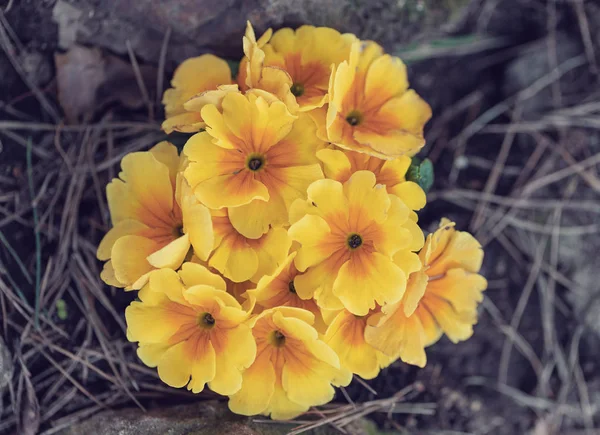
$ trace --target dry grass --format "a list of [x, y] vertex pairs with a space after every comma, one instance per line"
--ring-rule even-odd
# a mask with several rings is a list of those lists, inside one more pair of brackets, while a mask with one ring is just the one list
[[[143, 366], [135, 357], [135, 346], [125, 339], [124, 308], [133, 296], [106, 287], [99, 279], [100, 265], [95, 257], [96, 243], [110, 224], [103, 186], [118, 172], [118, 163], [125, 154], [150, 147], [162, 137], [158, 124], [152, 121], [164, 84], [160, 78], [153, 93], [137, 75], [148, 113], [147, 119], [114, 120], [114, 113], [106, 112], [96, 123], [85, 125], [62, 125], [56, 103], [22, 75], [43, 112], [38, 123], [8, 103], [0, 108], [14, 120], [0, 120], [0, 137], [22, 146], [26, 157], [21, 174], [0, 177], [0, 258], [9, 268], [0, 263], [0, 329], [14, 355], [15, 372], [0, 420], [0, 432], [37, 433], [51, 434], [101, 410], [133, 403], [142, 408], [152, 400], [198, 400], [198, 396], [163, 386], [154, 370]], [[559, 253], [563, 237], [598, 236], [600, 213], [600, 153], [590, 154], [589, 148], [570, 146], [568, 133], [575, 128], [596, 133], [600, 128], [600, 93], [591, 94], [578, 104], [567, 105], [557, 85], [562, 75], [584, 65], [597, 72], [588, 22], [579, 0], [573, 2], [586, 52], [564, 62], [520, 93], [485, 110], [482, 106], [482, 93], [476, 89], [437, 117], [429, 132], [431, 160], [466, 158], [470, 164], [490, 173], [476, 189], [460, 184], [461, 169], [454, 168], [438, 180], [438, 189], [429, 195], [430, 205], [439, 202], [469, 214], [472, 230], [485, 247], [496, 246], [519, 267], [515, 273], [491, 283], [481, 316], [490, 316], [503, 343], [497, 376], [490, 378], [473, 377], [465, 380], [465, 385], [490, 389], [536, 414], [538, 433], [560, 433], [566, 418], [592, 434], [600, 404], [593, 400], [579, 359], [583, 324], [566, 331], [556, 317], [573, 319], [575, 315], [565, 296], [582, 288], [559, 267]], [[327, 424], [343, 432], [357, 419], [372, 413], [385, 413], [391, 426], [401, 430], [393, 414], [431, 415], [436, 412], [436, 403], [415, 403], [424, 387], [417, 382], [389, 397], [355, 404], [344, 390], [348, 403], [320, 407], [301, 417], [292, 433], [300, 433]], [[510, 359], [515, 352], [522, 355], [536, 377], [534, 391], [525, 392], [509, 384]], [[533, 120], [523, 120], [523, 103], [548, 87], [562, 106]], [[13, 54], [20, 46], [0, 10], [0, 44], [19, 73], [23, 72]], [[522, 329], [523, 316], [531, 309], [538, 311], [541, 347], [529, 341]], [[524, 160], [507, 166], [517, 135], [530, 135], [532, 147]], [[497, 155], [483, 157], [477, 153], [483, 135], [500, 135]], [[518, 300], [507, 312], [496, 305], [512, 286], [518, 288]], [[576, 210], [584, 224], [565, 224], [564, 215]], [[170, 33], [166, 34], [159, 66], [161, 73]], [[458, 132], [450, 130], [457, 118], [467, 122]], [[140, 71], [134, 54], [128, 50], [135, 71]], [[18, 243], [31, 243], [32, 249], [19, 249]], [[487, 14], [498, 2], [486, 2]], [[577, 194], [582, 188], [589, 194], [584, 198]], [[530, 308], [535, 296], [540, 302]], [[511, 122], [498, 121], [506, 115]], [[215, 398], [205, 393], [200, 398]]]

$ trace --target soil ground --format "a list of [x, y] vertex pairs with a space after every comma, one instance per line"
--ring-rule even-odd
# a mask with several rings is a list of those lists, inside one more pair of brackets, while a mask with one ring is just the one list
[[[388, 47], [407, 56], [411, 85], [431, 104], [435, 114], [426, 131], [427, 145], [421, 154], [434, 162], [436, 179], [419, 222], [430, 231], [442, 215], [455, 220], [459, 229], [472, 231], [485, 247], [483, 272], [490, 283], [473, 338], [457, 346], [444, 339], [428, 350], [428, 365], [424, 370], [397, 363], [370, 382], [356, 380], [335, 398], [338, 404], [370, 402], [368, 415], [381, 431], [398, 433], [495, 434], [593, 434], [600, 430], [600, 299], [598, 252], [600, 248], [600, 88], [597, 81], [600, 62], [600, 8], [595, 1], [481, 0], [470, 2], [442, 33], [420, 35], [409, 48], [394, 43], [396, 22], [388, 19], [379, 33]], [[10, 364], [12, 377], [0, 398], [0, 433], [53, 433], [101, 410], [136, 405], [151, 409], [165, 404], [197, 400], [196, 396], [166, 387], [136, 359], [134, 345], [125, 340], [123, 310], [135, 296], [106, 288], [98, 278], [101, 265], [95, 258], [95, 247], [109, 225], [103, 186], [117, 173], [120, 158], [129, 151], [145, 149], [165, 137], [158, 128], [161, 115], [157, 94], [172, 72], [174, 61], [135, 50], [129, 53], [91, 42], [78, 58], [60, 58], [59, 27], [51, 17], [57, 1], [5, 1], [0, 1], [0, 179], [0, 329], [11, 363], [3, 366], [0, 352], [0, 375]], [[86, 76], [72, 64], [97, 69], [101, 78], [91, 92]], [[362, 6], [359, 24], [373, 15], [384, 16], [388, 2], [379, 1], [377, 10]], [[77, 95], [92, 94], [71, 101], [59, 92], [61, 88]], [[362, 26], [365, 34], [372, 35], [372, 27]], [[349, 415], [356, 411], [338, 408]]]

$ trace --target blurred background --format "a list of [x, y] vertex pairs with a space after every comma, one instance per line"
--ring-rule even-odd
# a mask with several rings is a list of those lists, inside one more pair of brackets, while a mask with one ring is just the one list
[[[600, 2], [593, 0], [179, 0], [164, 2], [147, 0], [0, 0], [0, 434], [117, 434], [311, 433], [388, 434], [600, 434], [600, 425], [600, 35]], [[420, 155], [433, 161], [436, 178], [419, 221], [426, 230], [434, 230], [441, 215], [456, 221], [458, 229], [471, 231], [485, 247], [484, 274], [490, 282], [473, 338], [456, 346], [444, 339], [428, 350], [428, 365], [423, 370], [397, 362], [372, 381], [356, 380], [330, 404], [290, 425], [231, 416], [210, 392], [198, 396], [160, 384], [155, 371], [142, 365], [125, 336], [123, 310], [135, 296], [104, 286], [98, 277], [101, 265], [94, 257], [97, 243], [110, 224], [103, 188], [117, 174], [119, 161], [128, 152], [145, 149], [165, 137], [158, 127], [163, 116], [160, 99], [178, 62], [207, 51], [239, 62], [246, 18], [260, 34], [269, 27], [324, 25], [377, 41], [408, 64], [411, 85], [431, 104], [434, 114], [426, 129], [427, 144]]]

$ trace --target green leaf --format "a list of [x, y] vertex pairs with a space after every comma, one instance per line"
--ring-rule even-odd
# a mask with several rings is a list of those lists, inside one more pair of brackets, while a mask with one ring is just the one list
[[67, 306], [66, 302], [62, 299], [58, 299], [56, 302], [57, 315], [60, 320], [66, 320], [68, 316], [67, 307]]
[[236, 80], [238, 73], [239, 73], [240, 61], [236, 61], [228, 59], [226, 61], [230, 68], [233, 80]]
[[407, 181], [412, 181], [416, 183], [427, 193], [432, 186], [434, 181], [434, 177], [433, 166], [432, 162], [428, 159], [422, 160], [417, 157], [413, 157], [411, 164], [407, 172], [406, 177]]

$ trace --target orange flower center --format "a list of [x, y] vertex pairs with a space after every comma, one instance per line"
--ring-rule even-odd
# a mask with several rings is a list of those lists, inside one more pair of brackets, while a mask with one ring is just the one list
[[200, 316], [198, 323], [201, 328], [206, 329], [211, 329], [215, 326], [216, 322], [213, 316], [209, 313], [205, 313]]
[[285, 344], [286, 338], [284, 334], [278, 330], [277, 330], [273, 332], [271, 340], [273, 346], [277, 347], [281, 347]]
[[351, 234], [347, 239], [347, 244], [350, 249], [354, 250], [358, 248], [363, 244], [363, 240], [361, 236], [357, 234]]
[[360, 125], [363, 120], [363, 114], [356, 110], [352, 110], [347, 114], [346, 118], [345, 118], [348, 124], [352, 126], [356, 126]]
[[293, 83], [293, 84], [290, 88], [291, 93], [296, 97], [299, 97], [303, 95], [305, 91], [304, 85], [300, 83]]
[[183, 226], [184, 225], [178, 225], [173, 228], [173, 236], [176, 238], [178, 238], [184, 235]]
[[264, 167], [265, 161], [264, 157], [261, 155], [251, 154], [247, 159], [246, 163], [246, 167], [250, 170], [254, 172], [259, 171], [260, 169]]

